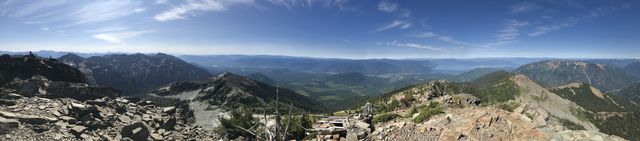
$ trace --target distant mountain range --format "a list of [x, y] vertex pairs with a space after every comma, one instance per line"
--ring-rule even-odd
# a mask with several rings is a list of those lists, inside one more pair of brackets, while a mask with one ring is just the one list
[[[640, 83], [635, 83], [629, 86], [628, 87], [616, 92], [616, 95], [621, 96], [619, 97], [625, 98], [629, 100], [631, 100], [635, 102], [640, 102]], [[640, 106], [640, 103], [638, 103], [639, 104]]]
[[640, 61], [636, 61], [632, 63], [631, 63], [624, 67], [628, 72], [637, 76], [640, 77]]
[[[79, 55], [86, 58], [94, 56], [101, 56], [111, 54], [127, 54], [127, 53], [114, 52], [102, 53], [87, 53], [73, 52], [57, 51], [45, 50], [42, 50], [38, 51], [32, 51], [31, 53], [46, 58], [58, 58], [65, 55], [70, 53]], [[24, 51], [26, 52], [16, 52], [4, 51], [0, 51], [0, 54], [20, 55], [24, 55], [29, 53], [30, 52]], [[128, 54], [133, 54], [134, 53], [130, 53]]]
[[[500, 68], [508, 70], [514, 69], [526, 64], [546, 60], [581, 60], [586, 62], [611, 65], [623, 68], [632, 63], [638, 61], [638, 59], [604, 59], [582, 58], [534, 58], [512, 57], [490, 58], [471, 58], [467, 59], [463, 58], [437, 59], [424, 58], [408, 59], [348, 59], [326, 58], [295, 57], [289, 56], [262, 55], [181, 55], [177, 57], [194, 64], [204, 67], [215, 74], [227, 71], [238, 73], [236, 70], [240, 69], [249, 70], [284, 69], [292, 71], [318, 73], [338, 73], [357, 72], [369, 75], [408, 73], [432, 73], [455, 74], [466, 72], [478, 68]], [[94, 56], [102, 56], [112, 54], [126, 54], [131, 55], [136, 53], [87, 53], [56, 51], [42, 50], [44, 51], [33, 51], [34, 54], [45, 57], [58, 58], [69, 53], [76, 54], [84, 58], [88, 58]], [[29, 52], [16, 52], [0, 51], [0, 54], [21, 55], [27, 54]]]
[[356, 72], [366, 74], [375, 74], [402, 73], [430, 73], [430, 72], [434, 66], [433, 63], [427, 60], [402, 60], [380, 59], [366, 59], [362, 60], [340, 59], [309, 58], [297, 57], [273, 56], [254, 56], [232, 55], [205, 56], [182, 55], [181, 58], [189, 62], [191, 62], [214, 69], [219, 68], [270, 68], [289, 69], [295, 71], [318, 73], [341, 73]]
[[590, 63], [584, 61], [562, 60], [549, 60], [547, 61], [542, 61], [524, 65], [514, 71], [516, 73], [524, 74], [533, 80], [549, 87], [555, 87], [574, 82], [586, 83], [603, 90], [610, 91], [621, 89], [629, 85], [638, 80], [639, 79], [630, 74], [622, 68], [611, 65]]
[[102, 56], [96, 56], [84, 58], [74, 54], [68, 54], [59, 58], [59, 60], [79, 69], [83, 71], [94, 84], [113, 87], [117, 89], [122, 90], [125, 95], [139, 94], [173, 82], [181, 81], [204, 80], [212, 75], [205, 70], [183, 61], [180, 59], [170, 55], [159, 53], [154, 55], [136, 54], [129, 55], [121, 54], [113, 54]]

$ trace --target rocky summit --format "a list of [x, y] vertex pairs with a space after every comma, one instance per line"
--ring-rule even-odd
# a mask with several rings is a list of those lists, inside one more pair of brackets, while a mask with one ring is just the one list
[[[402, 89], [391, 93], [372, 101], [379, 113], [374, 117], [374, 130], [364, 139], [371, 140], [491, 140], [601, 140], [611, 141], [626, 140], [617, 136], [604, 134], [588, 127], [593, 125], [589, 123], [578, 122], [570, 125], [585, 126], [586, 130], [575, 130], [569, 127], [567, 122], [571, 123], [575, 117], [564, 116], [557, 111], [547, 109], [553, 102], [541, 100], [527, 100], [522, 97], [532, 97], [527, 93], [519, 94], [515, 99], [501, 104], [490, 104], [477, 97], [483, 95], [469, 94], [464, 85], [443, 81], [433, 81], [428, 83]], [[523, 75], [517, 75], [509, 77], [522, 91], [531, 91], [532, 86], [524, 87], [525, 82], [532, 83]], [[564, 100], [556, 95], [553, 99]], [[504, 80], [499, 83], [508, 83]], [[581, 108], [572, 104], [576, 108]]]
[[545, 130], [536, 126], [533, 120], [522, 114], [513, 113], [495, 108], [465, 108], [461, 109], [447, 111], [447, 114], [443, 114], [432, 117], [429, 121], [421, 123], [416, 123], [409, 121], [397, 120], [381, 124], [376, 126], [376, 130], [369, 137], [374, 140], [469, 140], [552, 140], [556, 141], [569, 140], [577, 140], [624, 141], [625, 139], [615, 136], [609, 135], [594, 131], [575, 130], [563, 130], [562, 125], [555, 125], [554, 130]]
[[156, 107], [152, 101], [142, 101], [138, 99], [119, 97], [117, 92], [110, 88], [92, 87], [82, 83], [51, 81], [43, 77], [34, 77], [27, 80], [16, 80], [1, 88], [0, 95], [0, 131], [0, 140], [112, 140], [197, 140], [214, 140], [218, 137], [212, 133], [205, 131], [200, 127], [192, 125], [193, 121], [193, 114], [187, 106]]
[[78, 70], [54, 59], [50, 58], [42, 58], [37, 56], [33, 54], [29, 54], [22, 56], [11, 56], [7, 54], [0, 56], [0, 86], [10, 82], [17, 78], [20, 79], [27, 79], [33, 76], [41, 76], [45, 77], [50, 80], [81, 83], [85, 83], [86, 79], [84, 75]]

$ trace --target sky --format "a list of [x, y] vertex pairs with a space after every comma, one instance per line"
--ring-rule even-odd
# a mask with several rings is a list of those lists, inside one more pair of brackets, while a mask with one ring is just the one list
[[479, 1], [475, 0], [242, 0], [80, 0], [0, 0], [0, 51], [31, 51], [46, 50], [97, 53], [112, 52], [151, 53], [160, 52], [179, 55], [189, 54], [196, 55], [238, 54], [255, 55], [277, 55], [336, 58], [457, 58], [500, 57], [605, 58], [640, 58], [640, 5], [638, 1], [628, 0], [538, 0], [534, 1], [508, 0]]

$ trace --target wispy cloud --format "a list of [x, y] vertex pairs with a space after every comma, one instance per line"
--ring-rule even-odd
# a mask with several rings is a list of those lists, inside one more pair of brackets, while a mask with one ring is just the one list
[[89, 33], [100, 33], [111, 32], [115, 32], [129, 30], [130, 28], [130, 27], [118, 25], [112, 25], [108, 26], [97, 28], [92, 29], [84, 30], [84, 32]]
[[187, 2], [189, 3], [178, 6], [154, 16], [155, 20], [163, 22], [168, 21], [185, 19], [184, 15], [185, 15], [191, 12], [202, 11], [222, 11], [226, 10], [226, 7], [221, 3], [217, 1], [207, 0], [204, 1], [189, 1]]
[[384, 25], [386, 26], [379, 27], [371, 33], [375, 33], [387, 30], [394, 28], [405, 29], [412, 27], [413, 23], [412, 25], [411, 11], [407, 9], [399, 9], [399, 5], [398, 4], [385, 1], [380, 1], [378, 5], [378, 10], [383, 12], [390, 13], [394, 13], [398, 14], [396, 20], [391, 21], [391, 23]]
[[336, 7], [340, 9], [340, 10], [347, 11], [353, 11], [357, 10], [353, 8], [347, 6], [347, 2], [348, 4], [349, 0], [318, 0], [321, 1], [327, 1], [329, 2], [325, 2], [325, 6], [328, 7]]
[[559, 24], [548, 25], [544, 26], [540, 26], [536, 27], [534, 31], [528, 34], [530, 37], [534, 37], [542, 35], [552, 31], [567, 27], [573, 26], [579, 23], [580, 21], [581, 20], [574, 18], [572, 18], [567, 21]]
[[132, 11], [135, 13], [139, 13], [144, 12], [147, 10], [143, 8], [137, 8]]
[[[267, 0], [271, 3], [275, 5], [286, 7], [287, 9], [291, 10], [295, 7], [299, 6], [297, 5], [305, 6], [304, 1], [290, 0]], [[307, 5], [309, 5], [308, 3]], [[299, 2], [301, 3], [298, 3]]]
[[190, 0], [185, 3], [181, 5], [174, 7], [171, 9], [163, 12], [154, 16], [154, 19], [161, 22], [186, 19], [186, 15], [194, 15], [193, 12], [208, 11], [216, 11], [221, 12], [226, 11], [228, 6], [239, 4], [255, 5], [255, 0]]
[[[53, 31], [57, 32], [59, 36], [67, 36], [69, 31], [74, 31], [78, 30], [85, 33], [94, 38], [104, 40], [113, 43], [123, 43], [125, 39], [132, 38], [152, 31], [128, 31], [130, 27], [122, 26], [114, 26], [113, 22], [133, 14], [145, 12], [146, 8], [142, 6], [142, 1], [136, 0], [111, 0], [89, 1], [48, 0], [40, 0], [38, 1], [6, 1], [0, 5], [0, 9], [4, 9], [1, 16], [12, 18], [23, 21], [24, 24], [40, 26], [40, 31]], [[85, 29], [88, 27], [96, 27], [92, 25], [111, 25], [105, 27], [90, 29]]]
[[316, 6], [321, 6], [325, 8], [337, 8], [341, 10], [350, 11], [356, 10], [355, 9], [348, 7], [347, 4], [350, 0], [266, 0], [271, 4], [284, 7], [290, 10], [292, 10], [299, 7], [304, 8], [308, 8]]
[[398, 7], [398, 5], [394, 3], [383, 1], [381, 1], [378, 6], [378, 10], [389, 13], [396, 11]]
[[489, 43], [484, 46], [489, 47], [491, 47], [505, 44], [509, 43], [513, 43], [518, 41], [518, 37], [520, 36], [522, 28], [530, 25], [530, 23], [526, 21], [521, 21], [513, 19], [509, 20], [506, 20], [503, 29], [499, 30], [498, 34], [496, 36], [496, 41], [492, 43]]
[[460, 46], [475, 46], [477, 47], [482, 45], [480, 45], [474, 44], [463, 41], [457, 40], [449, 36], [441, 35], [431, 32], [424, 32], [417, 35], [416, 36], [416, 37], [421, 38], [430, 38], [445, 42], [453, 44]]
[[93, 35], [92, 37], [103, 40], [108, 42], [115, 43], [119, 44], [124, 43], [124, 40], [131, 38], [137, 37], [144, 34], [152, 32], [154, 32], [150, 30], [146, 30], [148, 31], [132, 31], [120, 32], [116, 32], [97, 34]]
[[70, 26], [87, 23], [109, 21], [125, 17], [134, 13], [139, 13], [145, 11], [145, 9], [141, 7], [141, 1], [133, 0], [113, 0], [91, 1], [78, 1], [56, 0], [47, 0], [45, 1], [16, 1], [6, 2], [0, 5], [0, 9], [2, 9], [2, 16], [6, 16], [11, 18], [15, 18], [19, 20], [26, 20], [22, 23], [29, 24], [60, 24], [64, 26]]
[[392, 21], [392, 22], [373, 31], [373, 33], [384, 31], [389, 29], [396, 28], [405, 29], [411, 27], [412, 24], [409, 22], [408, 21], [396, 20], [397, 21]]
[[[67, 1], [65, 0], [52, 0], [48, 1], [37, 1], [31, 2], [22, 6], [18, 8], [14, 8], [12, 14], [8, 16], [15, 17], [19, 17], [28, 16], [36, 14], [40, 12], [44, 12], [45, 9], [58, 6], [63, 4]], [[11, 8], [6, 7], [10, 10]]]
[[511, 20], [506, 20], [506, 21], [502, 29], [499, 30], [497, 35], [495, 35], [495, 41], [487, 43], [482, 44], [466, 42], [467, 41], [458, 40], [452, 37], [444, 35], [437, 34], [432, 32], [423, 32], [415, 36], [421, 38], [427, 38], [434, 39], [459, 46], [474, 47], [489, 48], [498, 46], [510, 43], [514, 43], [517, 42], [521, 32], [521, 28], [525, 27], [530, 25], [530, 23], [525, 21]]
[[580, 22], [593, 20], [599, 17], [612, 13], [617, 10], [621, 9], [625, 9], [628, 8], [628, 5], [623, 5], [619, 7], [614, 6], [610, 7], [599, 8], [595, 8], [595, 9], [590, 11], [589, 14], [581, 16], [575, 17], [570, 17], [561, 22], [553, 24], [538, 26], [536, 27], [534, 31], [528, 34], [530, 37], [534, 37], [546, 34], [552, 31], [558, 30], [563, 28], [570, 27], [574, 26], [580, 23]]
[[156, 0], [155, 3], [156, 4], [165, 4], [170, 0]]
[[535, 3], [526, 1], [528, 2], [524, 2], [513, 5], [509, 7], [509, 13], [514, 14], [523, 13], [533, 11], [539, 9], [543, 8], [542, 7]]
[[78, 10], [71, 14], [76, 18], [78, 24], [94, 22], [107, 21], [116, 19], [124, 17], [134, 13], [142, 12], [143, 11], [140, 7], [141, 1], [123, 0], [111, 0], [107, 1], [99, 1], [86, 5], [79, 10]]
[[411, 11], [406, 9], [402, 9], [404, 10], [400, 10], [402, 11], [400, 15], [401, 18], [410, 18], [411, 16]]
[[423, 49], [427, 49], [433, 51], [441, 52], [445, 52], [446, 51], [444, 48], [432, 46], [431, 45], [427, 45], [415, 43], [402, 43], [395, 41], [391, 42], [385, 42], [387, 43], [378, 42], [375, 44], [382, 46], [390, 46], [397, 47], [410, 48]]

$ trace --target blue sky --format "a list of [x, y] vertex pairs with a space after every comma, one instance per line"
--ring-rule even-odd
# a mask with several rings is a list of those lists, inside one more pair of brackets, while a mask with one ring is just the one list
[[355, 58], [459, 58], [492, 57], [639, 58], [640, 46], [640, 11], [636, 0], [550, 0], [528, 1], [505, 0], [495, 1], [449, 0], [444, 1], [406, 0], [220, 0], [107, 0], [85, 1], [61, 0], [0, 0], [0, 50], [13, 51], [47, 50], [85, 52], [141, 52], [146, 53], [161, 52], [173, 54], [257, 54], [320, 57]]

